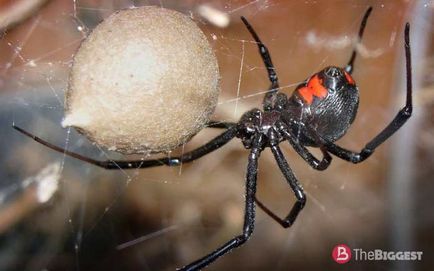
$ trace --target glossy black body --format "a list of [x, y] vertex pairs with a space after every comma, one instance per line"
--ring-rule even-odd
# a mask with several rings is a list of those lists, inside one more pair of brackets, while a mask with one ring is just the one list
[[[315, 142], [315, 135], [312, 134], [313, 129], [317, 135], [329, 142], [334, 142], [340, 138], [346, 133], [356, 116], [359, 103], [359, 92], [357, 86], [349, 83], [344, 75], [344, 70], [338, 67], [327, 67], [318, 73], [318, 76], [323, 79], [323, 83], [328, 93], [327, 97], [320, 99], [314, 99], [311, 105], [305, 103], [298, 93], [297, 90], [305, 85], [305, 83], [298, 86], [289, 99], [287, 109], [283, 114], [283, 120], [290, 126], [293, 133], [299, 136], [301, 143], [308, 146], [319, 146]], [[308, 130], [306, 126], [310, 126]]]
[[[338, 67], [331, 66], [325, 68], [318, 73], [309, 78], [297, 87], [291, 96], [287, 97], [285, 94], [277, 92], [274, 95], [266, 96], [264, 102], [268, 107], [262, 110], [254, 109], [245, 113], [240, 120], [238, 127], [238, 136], [242, 141], [246, 148], [251, 148], [252, 136], [259, 132], [264, 135], [266, 142], [272, 140], [282, 141], [284, 138], [279, 132], [278, 125], [285, 125], [302, 145], [318, 147], [321, 141], [328, 142], [334, 142], [340, 138], [346, 133], [356, 116], [359, 103], [359, 92], [357, 86], [353, 83], [348, 81], [345, 75], [345, 70]], [[309, 79], [316, 75], [320, 78], [327, 93], [326, 97], [322, 98], [315, 97], [312, 103], [307, 103], [299, 93], [298, 90], [308, 84]], [[269, 138], [271, 132], [276, 139]]]

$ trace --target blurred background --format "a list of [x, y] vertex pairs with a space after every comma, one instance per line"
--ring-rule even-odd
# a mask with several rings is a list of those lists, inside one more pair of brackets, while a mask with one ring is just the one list
[[[284, 229], [257, 209], [256, 227], [252, 238], [245, 245], [209, 266], [207, 270], [400, 270], [429, 270], [434, 264], [434, 179], [434, 78], [433, 1], [370, 1], [352, 0], [348, 1], [220, 0], [149, 1], [117, 0], [0, 0], [0, 105], [0, 270], [173, 270], [201, 257], [239, 233], [243, 229], [244, 181], [248, 153], [237, 138], [223, 148], [192, 163], [173, 168], [163, 167], [141, 170], [107, 171], [55, 153], [18, 133], [11, 127], [13, 123], [51, 142], [99, 159], [125, 159], [149, 157], [124, 157], [95, 146], [73, 130], [62, 129], [63, 97], [73, 56], [81, 42], [96, 25], [116, 10], [135, 6], [156, 5], [177, 10], [192, 17], [208, 37], [218, 57], [222, 79], [222, 91], [214, 119], [236, 122], [243, 112], [260, 105], [269, 83], [256, 46], [238, 17], [246, 16], [269, 49], [279, 76], [283, 92], [290, 95], [295, 86], [327, 65], [344, 66], [348, 61], [363, 14], [370, 5], [374, 8], [368, 23], [353, 75], [359, 87], [361, 99], [358, 115], [351, 129], [338, 144], [358, 151], [390, 121], [404, 104], [405, 84], [405, 67], [403, 31], [406, 20], [411, 23], [414, 95], [414, 115], [406, 125], [362, 164], [354, 165], [336, 158], [326, 172], [313, 171], [287, 144], [281, 144], [287, 159], [306, 192], [308, 199], [307, 205], [292, 228]], [[260, 158], [258, 197], [281, 216], [286, 215], [295, 199], [268, 150]], [[330, 258], [333, 247], [341, 242], [352, 248], [423, 251], [422, 261], [352, 261], [340, 266]], [[191, 141], [170, 155], [179, 154], [201, 145], [217, 134], [219, 130], [205, 129]], [[42, 201], [40, 191], [48, 193]]]

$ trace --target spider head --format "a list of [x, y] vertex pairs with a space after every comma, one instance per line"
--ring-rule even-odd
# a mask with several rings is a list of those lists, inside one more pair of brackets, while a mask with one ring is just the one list
[[258, 109], [254, 109], [249, 111], [243, 114], [239, 122], [238, 123], [238, 130], [237, 137], [240, 138], [245, 148], [249, 149], [252, 145], [253, 140], [255, 135], [259, 132], [261, 123], [262, 123], [262, 112]]

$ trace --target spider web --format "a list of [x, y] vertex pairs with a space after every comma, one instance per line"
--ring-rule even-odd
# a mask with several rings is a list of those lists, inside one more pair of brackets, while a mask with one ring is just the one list
[[[6, 232], [1, 244], [5, 248], [0, 258], [5, 260], [0, 269], [15, 270], [29, 269], [64, 270], [172, 270], [205, 255], [240, 232], [243, 223], [244, 181], [247, 153], [237, 139], [225, 147], [193, 163], [171, 168], [163, 167], [140, 170], [106, 171], [55, 153], [18, 134], [9, 127], [13, 123], [59, 146], [101, 160], [126, 159], [118, 154], [92, 144], [72, 129], [62, 129], [60, 123], [63, 116], [63, 97], [73, 56], [80, 43], [99, 22], [118, 9], [146, 5], [156, 5], [177, 10], [189, 15], [197, 22], [211, 42], [219, 61], [222, 79], [222, 91], [214, 120], [237, 121], [241, 114], [254, 107], [260, 107], [263, 95], [267, 92], [269, 83], [255, 43], [239, 20], [240, 15], [247, 17], [270, 50], [281, 82], [281, 91], [289, 95], [296, 86], [313, 73], [329, 65], [343, 65], [348, 59], [361, 18], [367, 6], [359, 1], [349, 1], [338, 9], [327, 1], [226, 0], [222, 1], [175, 0], [143, 1], [121, 0], [100, 1], [94, 0], [51, 0], [24, 23], [3, 32], [0, 61], [4, 128], [2, 192], [12, 203], [21, 196], [20, 182], [52, 162], [61, 162], [61, 183], [58, 193], [48, 205], [37, 206]], [[381, 152], [358, 168], [336, 160], [329, 172], [319, 173], [312, 170], [287, 147], [283, 147], [287, 159], [307, 193], [309, 204], [291, 230], [282, 230], [258, 209], [255, 235], [248, 245], [221, 259], [209, 270], [286, 270], [290, 268], [314, 269], [333, 265], [329, 258], [332, 246], [342, 241], [358, 247], [389, 247], [386, 239], [385, 196], [380, 192], [385, 186], [387, 167], [383, 161], [388, 157]], [[404, 3], [376, 3], [363, 45], [359, 46], [355, 77], [362, 91], [360, 112], [354, 126], [340, 144], [353, 149], [359, 149], [394, 116], [396, 108], [390, 102], [392, 84], [395, 73], [391, 66], [396, 65], [396, 73], [403, 77], [404, 69], [398, 60], [402, 53], [402, 26], [408, 8]], [[258, 196], [283, 217], [294, 200], [271, 155], [264, 151], [260, 163]], [[205, 128], [191, 142], [167, 155], [179, 155], [205, 143], [220, 131]], [[204, 6], [213, 8], [231, 21], [225, 29], [213, 23], [213, 17], [200, 11]], [[391, 21], [386, 18], [389, 13], [398, 13], [399, 20]], [[155, 157], [143, 155], [132, 158], [147, 159]], [[6, 249], [12, 242], [17, 245]], [[23, 257], [29, 258], [22, 264]]]

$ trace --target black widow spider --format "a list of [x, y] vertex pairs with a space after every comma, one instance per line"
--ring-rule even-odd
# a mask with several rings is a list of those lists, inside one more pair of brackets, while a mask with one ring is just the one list
[[[237, 123], [211, 121], [208, 126], [227, 130], [202, 146], [179, 157], [164, 158], [152, 160], [125, 161], [98, 161], [64, 149], [47, 142], [14, 125], [15, 129], [38, 142], [54, 150], [83, 161], [107, 169], [129, 169], [144, 168], [164, 165], [175, 166], [195, 160], [221, 147], [235, 137], [240, 138], [245, 148], [250, 150], [247, 167], [245, 211], [243, 232], [219, 248], [202, 258], [180, 269], [181, 270], [198, 270], [205, 267], [233, 249], [245, 243], [253, 233], [255, 217], [255, 203], [272, 218], [285, 228], [290, 227], [306, 203], [306, 196], [286, 160], [279, 146], [281, 142], [288, 141], [298, 154], [314, 169], [325, 170], [331, 162], [332, 158], [329, 153], [353, 163], [362, 162], [372, 154], [374, 150], [399, 129], [412, 114], [412, 89], [411, 60], [409, 36], [410, 27], [408, 22], [404, 31], [405, 46], [407, 90], [406, 103], [393, 120], [359, 152], [352, 152], [333, 143], [343, 136], [350, 126], [356, 116], [359, 100], [358, 90], [351, 75], [357, 53], [355, 47], [346, 68], [330, 66], [313, 75], [298, 86], [289, 98], [279, 91], [278, 79], [268, 50], [246, 19], [240, 17], [258, 45], [260, 54], [266, 67], [271, 85], [263, 101], [263, 110], [253, 109], [245, 113]], [[255, 197], [258, 162], [259, 157], [264, 148], [270, 148], [281, 171], [294, 193], [297, 200], [287, 216], [282, 220]], [[358, 41], [360, 43], [372, 6], [366, 12], [362, 20], [358, 35]], [[313, 156], [305, 146], [319, 147], [323, 156], [321, 160]]]

